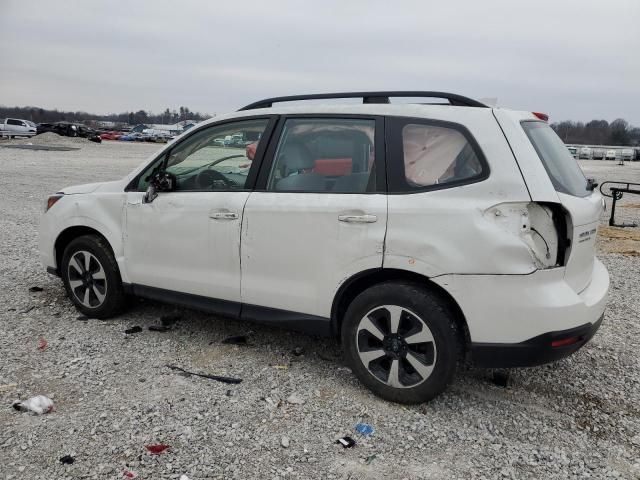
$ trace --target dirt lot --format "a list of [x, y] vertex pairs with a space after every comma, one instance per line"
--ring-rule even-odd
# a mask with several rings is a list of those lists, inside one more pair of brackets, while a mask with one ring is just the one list
[[[467, 368], [445, 394], [429, 404], [407, 407], [381, 401], [365, 390], [342, 364], [338, 347], [329, 341], [218, 318], [150, 302], [138, 302], [125, 314], [111, 321], [81, 320], [66, 298], [60, 280], [45, 273], [37, 258], [37, 226], [46, 196], [65, 186], [119, 178], [158, 149], [157, 145], [106, 142], [101, 145], [82, 144], [79, 151], [56, 152], [0, 149], [0, 479], [123, 478], [127, 470], [141, 479], [179, 478], [185, 473], [190, 479], [221, 478], [481, 479], [508, 478], [640, 478], [640, 324], [640, 267], [638, 230], [603, 229], [599, 243], [600, 255], [612, 274], [612, 288], [606, 321], [592, 342], [573, 357], [549, 366], [513, 371], [508, 389], [492, 384], [489, 371]], [[583, 169], [600, 180], [621, 179], [640, 182], [640, 163], [619, 167], [613, 162], [582, 162]], [[51, 396], [58, 407], [52, 414], [37, 416], [12, 410], [12, 401], [39, 394]], [[243, 378], [241, 385], [228, 385], [202, 378], [182, 376], [165, 365], [176, 364], [189, 370]], [[622, 200], [619, 219], [640, 220], [640, 198]], [[147, 331], [165, 314], [181, 315], [171, 332], [162, 333]], [[375, 433], [367, 439], [356, 434], [353, 426], [361, 420], [375, 426]], [[222, 345], [225, 336], [248, 333], [249, 345]], [[143, 447], [156, 442], [172, 446], [163, 455], [151, 456]], [[358, 441], [356, 448], [344, 449], [334, 441], [347, 434]], [[139, 324], [143, 332], [126, 336], [125, 330]], [[72, 455], [76, 463], [63, 466], [60, 457]], [[49, 342], [46, 350], [37, 349], [41, 338]], [[294, 393], [305, 403], [286, 401]], [[29, 292], [34, 285], [44, 288], [42, 292]]]

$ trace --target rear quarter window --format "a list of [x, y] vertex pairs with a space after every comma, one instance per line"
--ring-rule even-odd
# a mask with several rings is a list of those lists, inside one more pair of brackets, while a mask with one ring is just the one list
[[394, 118], [389, 120], [390, 147], [392, 154], [388, 163], [389, 175], [389, 191], [398, 193], [434, 190], [472, 183], [482, 180], [488, 176], [488, 166], [477, 144], [469, 132], [463, 126], [447, 122], [405, 118]]
[[547, 123], [538, 121], [523, 121], [521, 125], [539, 157], [556, 191], [578, 197], [586, 197], [591, 193], [587, 188], [587, 180], [578, 164], [562, 141]]

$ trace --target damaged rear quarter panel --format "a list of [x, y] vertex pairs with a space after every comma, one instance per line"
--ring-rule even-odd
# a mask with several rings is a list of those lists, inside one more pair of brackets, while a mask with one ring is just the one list
[[[490, 207], [507, 202], [529, 203], [531, 199], [508, 143], [490, 111], [467, 116], [465, 125], [476, 140], [489, 166], [489, 177], [477, 183], [424, 192], [391, 194], [388, 198], [389, 209], [388, 226], [385, 248], [384, 267], [408, 270], [430, 277], [446, 274], [528, 274], [535, 270], [536, 266], [528, 247], [518, 236], [506, 231], [496, 222], [486, 218], [485, 213]], [[392, 157], [389, 161], [404, 161]]]

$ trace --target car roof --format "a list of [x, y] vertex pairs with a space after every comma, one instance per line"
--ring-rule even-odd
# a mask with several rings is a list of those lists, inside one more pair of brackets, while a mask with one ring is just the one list
[[[291, 106], [280, 106], [239, 111], [218, 115], [200, 124], [215, 123], [222, 120], [245, 117], [276, 115], [306, 115], [321, 114], [388, 116], [423, 117], [425, 118], [446, 116], [451, 117], [458, 117], [462, 120], [467, 115], [475, 116], [481, 112], [490, 116], [494, 109], [490, 108], [429, 104], [346, 104], [332, 105], [312, 103], [303, 105]], [[514, 113], [519, 117], [531, 117], [532, 113], [507, 110]]]

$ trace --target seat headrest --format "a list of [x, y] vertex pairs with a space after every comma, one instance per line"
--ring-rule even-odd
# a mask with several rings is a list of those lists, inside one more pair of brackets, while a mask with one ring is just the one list
[[308, 150], [303, 146], [299, 144], [286, 144], [279, 154], [278, 164], [286, 166], [289, 171], [295, 171], [312, 168], [314, 166], [314, 162]]

